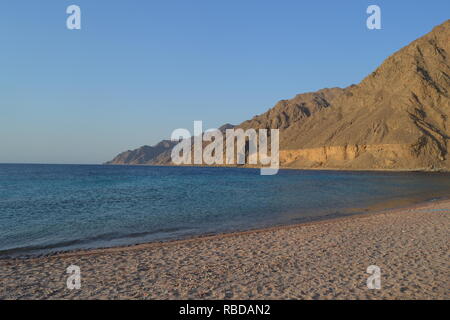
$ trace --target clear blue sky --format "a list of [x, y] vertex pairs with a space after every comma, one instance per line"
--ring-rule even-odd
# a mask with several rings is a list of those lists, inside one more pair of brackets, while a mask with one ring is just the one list
[[[236, 124], [268, 109], [281, 99], [289, 98], [298, 93], [336, 86], [344, 87], [358, 82], [373, 70], [388, 56], [449, 18], [450, 0], [411, 1], [319, 0], [311, 1], [217, 0], [167, 1], [109, 0], [55, 0], [35, 1], [11, 0], [0, 2], [0, 162], [81, 163], [100, 163], [110, 159], [119, 152], [146, 144], [153, 144], [169, 136], [175, 128], [192, 128], [193, 120], [204, 120], [205, 130], [228, 122]], [[80, 5], [82, 12], [82, 30], [72, 32], [66, 28], [66, 7], [72, 4]], [[380, 5], [382, 12], [382, 30], [369, 31], [366, 27], [366, 7], [371, 4]]]

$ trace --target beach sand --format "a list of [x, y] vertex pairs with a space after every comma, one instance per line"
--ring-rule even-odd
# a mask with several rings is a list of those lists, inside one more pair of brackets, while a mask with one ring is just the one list
[[[286, 227], [282, 227], [164, 243], [152, 243], [129, 247], [81, 251], [36, 258], [0, 260], [0, 299], [450, 299], [449, 259], [450, 201], [443, 200], [406, 208]], [[81, 267], [81, 289], [69, 290], [66, 286], [66, 268], [73, 264]], [[381, 290], [369, 290], [365, 282], [369, 276], [366, 270], [369, 265], [378, 265], [381, 270]]]

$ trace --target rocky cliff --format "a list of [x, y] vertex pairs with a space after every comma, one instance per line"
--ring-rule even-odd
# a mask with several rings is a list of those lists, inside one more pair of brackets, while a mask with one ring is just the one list
[[[280, 101], [272, 109], [237, 126], [244, 129], [280, 128], [280, 161], [282, 166], [296, 168], [362, 169], [423, 170], [450, 170], [450, 157], [448, 153], [450, 102], [449, 92], [450, 84], [450, 68], [449, 64], [450, 44], [450, 19], [386, 59], [382, 65], [360, 83], [344, 89], [335, 88], [297, 95], [294, 99]], [[173, 146], [172, 142], [164, 141], [164, 146], [146, 147], [124, 153], [112, 160], [109, 164], [170, 164], [170, 151]]]

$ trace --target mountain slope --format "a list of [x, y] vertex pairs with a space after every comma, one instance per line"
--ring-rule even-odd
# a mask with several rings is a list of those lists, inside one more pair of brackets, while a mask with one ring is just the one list
[[[171, 164], [171, 149], [179, 142], [168, 140], [164, 140], [153, 146], [143, 146], [137, 149], [133, 150], [129, 150], [121, 153], [112, 160], [103, 164], [110, 165], [166, 165]], [[230, 124], [226, 124], [217, 129], [224, 133], [226, 129], [231, 129], [236, 127]]]
[[121, 164], [138, 165], [149, 164], [160, 156], [166, 152], [171, 150], [177, 143], [169, 140], [164, 140], [153, 146], [143, 146], [137, 149], [133, 150], [129, 150], [121, 153], [112, 160], [105, 163], [106, 164]]
[[[450, 80], [449, 56], [450, 52], [450, 19], [385, 60], [382, 65], [360, 83], [344, 89], [337, 88], [325, 89], [316, 92], [301, 94], [289, 100], [282, 100], [265, 113], [243, 123], [237, 126], [244, 129], [253, 128], [280, 128], [280, 161], [282, 166], [300, 168], [365, 169], [423, 170], [450, 169], [450, 157], [448, 153], [450, 102], [449, 96]], [[158, 153], [151, 149], [146, 149], [114, 159], [110, 164], [170, 164], [170, 146], [162, 153]]]
[[291, 166], [302, 165], [317, 167], [331, 167], [362, 169], [420, 169], [449, 168], [448, 151], [450, 104], [449, 94], [450, 80], [449, 53], [450, 55], [450, 21], [446, 21], [424, 37], [420, 38], [390, 57], [374, 72], [357, 85], [347, 89], [345, 93], [334, 100], [333, 107], [322, 111], [305, 120], [300, 126], [290, 126], [283, 134], [282, 149], [289, 150], [282, 153], [284, 163]]

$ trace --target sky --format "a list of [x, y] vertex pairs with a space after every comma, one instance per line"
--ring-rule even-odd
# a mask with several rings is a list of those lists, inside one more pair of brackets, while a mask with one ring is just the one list
[[[305, 1], [227, 0], [174, 0], [170, 1], [124, 0], [48, 0], [38, 1], [10, 0], [0, 2], [0, 163], [68, 163], [95, 164], [110, 160], [120, 152], [167, 139], [176, 128], [186, 128], [193, 132], [193, 120], [202, 120], [205, 129], [218, 127], [225, 123], [237, 124], [269, 109], [279, 100], [291, 98], [297, 94], [327, 87], [345, 87], [359, 82], [393, 53], [449, 18], [450, 0], [411, 1], [351, 0], [344, 1], [326, 0]], [[67, 7], [74, 4], [81, 8], [81, 30], [70, 30], [66, 28]], [[381, 30], [370, 30], [366, 27], [367, 7], [374, 4], [381, 8]]]

